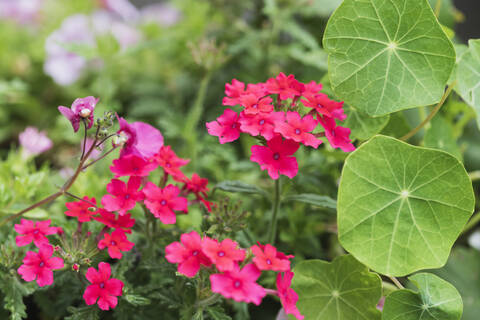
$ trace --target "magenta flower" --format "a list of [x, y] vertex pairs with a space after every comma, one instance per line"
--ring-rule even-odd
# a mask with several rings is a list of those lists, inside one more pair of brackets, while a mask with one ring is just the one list
[[190, 162], [190, 160], [181, 158], [177, 156], [170, 146], [162, 146], [157, 154], [153, 155], [152, 161], [162, 167], [166, 173], [172, 176], [174, 180], [181, 182], [185, 179], [185, 174], [181, 171], [180, 167], [184, 166]]
[[39, 249], [38, 253], [31, 251], [27, 252], [22, 265], [18, 268], [18, 272], [25, 281], [29, 282], [36, 279], [37, 284], [41, 287], [53, 284], [53, 274], [52, 270], [60, 269], [64, 267], [63, 259], [56, 257], [52, 257], [54, 251], [52, 246], [48, 244], [42, 244]]
[[174, 224], [176, 221], [176, 216], [175, 211], [181, 211], [188, 212], [188, 203], [187, 199], [183, 197], [179, 197], [180, 189], [173, 185], [168, 185], [162, 189], [151, 182], [148, 182], [143, 189], [145, 196], [145, 206], [151, 211], [153, 215], [165, 224]]
[[239, 138], [240, 134], [240, 127], [239, 118], [238, 114], [234, 111], [227, 108], [221, 116], [216, 119], [216, 121], [208, 122], [206, 124], [207, 130], [210, 135], [219, 137], [220, 144], [231, 142]]
[[260, 270], [288, 271], [290, 270], [290, 263], [289, 259], [295, 257], [291, 255], [287, 256], [279, 251], [273, 246], [267, 243], [265, 246], [259, 244], [251, 247], [251, 250], [255, 257], [252, 260], [255, 264]]
[[283, 140], [281, 136], [279, 135], [267, 142], [267, 147], [255, 145], [251, 147], [252, 154], [250, 160], [259, 163], [261, 170], [268, 170], [269, 176], [273, 179], [278, 179], [280, 173], [292, 178], [298, 173], [298, 164], [296, 158], [292, 156], [299, 148], [299, 144], [291, 140]]
[[24, 148], [23, 151], [27, 157], [37, 155], [46, 151], [52, 148], [53, 144], [51, 140], [47, 136], [45, 131], [38, 131], [38, 129], [34, 127], [27, 127], [23, 132], [19, 134], [19, 139], [20, 145]]
[[214, 274], [210, 275], [211, 287], [212, 291], [220, 294], [227, 298], [230, 298], [238, 302], [254, 303], [255, 305], [259, 305], [266, 294], [266, 290], [255, 282], [260, 276], [261, 273], [254, 264], [248, 264], [242, 270], [236, 264], [233, 269], [222, 274]]
[[329, 99], [327, 95], [322, 93], [319, 93], [314, 95], [307, 95], [306, 100], [302, 99], [301, 102], [307, 107], [312, 108], [317, 111], [317, 113], [326, 117], [338, 119], [342, 121], [346, 119], [347, 115], [344, 113], [343, 106], [343, 101], [339, 102]]
[[29, 220], [21, 219], [20, 224], [16, 224], [14, 227], [15, 231], [21, 235], [16, 237], [16, 242], [17, 246], [24, 246], [30, 244], [33, 240], [35, 246], [39, 247], [43, 244], [48, 244], [49, 242], [46, 236], [49, 235], [56, 234], [59, 228], [55, 227], [50, 227], [51, 220], [41, 221], [36, 221], [36, 222]]
[[235, 79], [232, 79], [232, 84], [226, 83], [225, 86], [225, 93], [227, 97], [224, 97], [222, 102], [224, 104], [222, 105], [233, 106], [241, 104], [239, 99], [245, 92], [245, 84]]
[[318, 117], [320, 123], [325, 130], [325, 135], [328, 140], [330, 144], [333, 148], [339, 148], [345, 152], [350, 152], [355, 150], [355, 146], [351, 142], [349, 136], [352, 131], [348, 128], [337, 126], [335, 121], [333, 118], [325, 117]]
[[300, 142], [307, 146], [311, 146], [317, 148], [323, 142], [310, 133], [317, 127], [318, 123], [311, 115], [307, 115], [302, 118], [298, 112], [294, 112], [288, 111], [286, 117], [287, 122], [278, 122], [275, 128], [275, 132], [280, 133], [284, 138], [292, 140], [296, 142]]
[[124, 286], [123, 282], [115, 278], [110, 279], [111, 273], [111, 268], [108, 263], [100, 262], [98, 266], [98, 271], [91, 267], [87, 270], [86, 275], [87, 280], [91, 283], [86, 289], [83, 295], [83, 297], [87, 305], [92, 305], [97, 303], [100, 309], [107, 310], [115, 308], [118, 302], [117, 297], [122, 295], [123, 286]]
[[120, 128], [117, 133], [126, 140], [120, 155], [123, 157], [131, 154], [148, 159], [158, 152], [163, 145], [164, 141], [163, 137], [160, 131], [147, 123], [141, 122], [136, 122], [129, 124], [125, 119], [118, 117]]
[[260, 134], [268, 140], [270, 140], [275, 136], [274, 130], [276, 123], [283, 122], [286, 115], [282, 112], [260, 113], [253, 115], [248, 115], [242, 112], [239, 119], [240, 127], [241, 131], [249, 134], [253, 136], [257, 136]]
[[302, 93], [303, 96], [307, 96], [314, 95], [318, 94], [322, 89], [323, 88], [322, 84], [318, 83], [318, 85], [315, 81], [311, 81], [310, 83], [304, 85], [304, 89]]
[[132, 154], [125, 156], [123, 156], [118, 159], [113, 160], [113, 164], [110, 168], [111, 172], [115, 174], [115, 177], [130, 176], [135, 176], [144, 177], [149, 175], [151, 171], [155, 170], [157, 168], [157, 164], [146, 160], [141, 157]]
[[77, 98], [72, 104], [71, 109], [63, 106], [59, 106], [58, 109], [71, 123], [75, 133], [79, 128], [80, 122], [83, 118], [87, 123], [87, 128], [89, 129], [93, 126], [94, 120], [94, 111], [95, 107], [99, 100], [92, 96], [90, 96], [83, 98]]
[[93, 219], [105, 225], [110, 228], [119, 229], [123, 230], [126, 233], [132, 233], [131, 229], [135, 223], [135, 219], [131, 218], [131, 214], [130, 213], [123, 215], [117, 215], [102, 208], [98, 208], [98, 212], [100, 216], [94, 216]]
[[269, 97], [262, 98], [257, 95], [253, 94], [244, 94], [240, 99], [240, 104], [245, 108], [243, 112], [249, 115], [257, 114], [261, 112], [264, 113], [271, 113], [274, 109], [273, 105], [271, 104], [273, 100]]
[[129, 241], [126, 236], [125, 232], [120, 229], [117, 229], [110, 234], [106, 233], [104, 235], [104, 239], [100, 240], [98, 244], [98, 249], [102, 250], [108, 247], [108, 252], [110, 257], [114, 259], [122, 259], [122, 251], [128, 251], [132, 249], [135, 243]]
[[120, 215], [124, 215], [127, 211], [133, 209], [138, 201], [142, 201], [144, 198], [144, 193], [138, 190], [142, 182], [142, 178], [137, 176], [133, 176], [129, 178], [129, 179], [127, 184], [120, 180], [116, 179], [112, 179], [110, 183], [107, 186], [107, 191], [112, 195], [104, 195], [101, 202], [105, 209], [111, 212], [114, 211], [118, 211]]
[[288, 99], [293, 98], [302, 94], [303, 89], [301, 84], [295, 79], [294, 75], [290, 75], [287, 77], [284, 73], [280, 73], [276, 78], [271, 78], [267, 80], [265, 84], [265, 88], [269, 94], [278, 94], [281, 100], [285, 100]]
[[200, 269], [201, 264], [208, 267], [212, 264], [208, 257], [202, 252], [202, 241], [200, 235], [195, 230], [181, 235], [180, 242], [174, 242], [170, 244], [165, 248], [166, 258], [170, 263], [178, 263], [178, 272], [188, 277], [194, 277]]
[[[68, 210], [65, 213], [65, 215], [77, 218], [79, 222], [86, 222], [90, 221], [93, 216], [97, 214], [96, 201], [95, 197], [90, 198], [84, 195], [83, 199], [87, 201], [81, 201], [69, 202], [65, 203]], [[95, 206], [91, 205], [94, 204]]]
[[228, 271], [233, 270], [237, 262], [244, 260], [246, 255], [245, 250], [241, 249], [238, 249], [238, 244], [234, 241], [230, 239], [225, 239], [221, 242], [218, 242], [218, 240], [205, 237], [202, 242], [202, 247], [203, 251], [208, 258], [215, 264], [218, 270], [223, 271]]
[[278, 273], [276, 281], [278, 293], [283, 307], [287, 314], [291, 314], [300, 320], [304, 319], [304, 316], [300, 314], [299, 309], [295, 306], [298, 300], [298, 296], [296, 292], [290, 287], [292, 278], [293, 280], [294, 273], [290, 271], [286, 271], [282, 277], [282, 273]]

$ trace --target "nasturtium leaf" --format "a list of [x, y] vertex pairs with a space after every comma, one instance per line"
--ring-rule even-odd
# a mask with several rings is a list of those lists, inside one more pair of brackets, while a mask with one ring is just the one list
[[301, 194], [289, 195], [284, 198], [283, 201], [296, 201], [310, 204], [315, 206], [336, 209], [336, 200], [333, 199], [327, 196], [324, 196], [315, 194], [311, 194], [303, 193], [305, 194]]
[[451, 154], [461, 161], [462, 161], [462, 154], [455, 138], [452, 125], [448, 122], [440, 115], [436, 115], [429, 123], [426, 129], [424, 137], [424, 146], [426, 147], [443, 150]]
[[406, 289], [396, 291], [387, 296], [385, 302], [382, 315], [382, 320], [392, 320], [396, 319], [409, 320], [459, 320], [462, 315], [463, 306], [461, 297], [455, 287], [446, 281], [432, 274], [426, 273], [420, 273], [409, 277], [409, 280], [418, 288], [418, 292]]
[[456, 92], [460, 95], [465, 102], [474, 108], [477, 114], [477, 123], [480, 128], [480, 39], [475, 40], [470, 40], [468, 50], [463, 50], [464, 46], [459, 46], [459, 48], [462, 52], [457, 61], [456, 74], [456, 78], [457, 82], [455, 88]]
[[333, 89], [337, 96], [356, 108], [374, 116], [384, 115], [400, 110], [437, 103], [441, 98], [455, 62], [455, 51], [452, 44], [445, 34], [426, 0], [345, 0], [334, 13], [328, 22], [323, 41], [324, 47], [329, 54], [329, 75]]
[[332, 263], [320, 260], [307, 260], [300, 263], [294, 268], [293, 288], [299, 296], [297, 306], [306, 319], [318, 319], [339, 320], [343, 319], [356, 320], [380, 320], [380, 313], [376, 308], [382, 292], [380, 276], [371, 272], [363, 265], [350, 255], [345, 255], [336, 258]]
[[464, 306], [463, 320], [478, 320], [480, 312], [480, 253], [473, 249], [460, 248], [454, 249], [447, 263], [443, 268], [431, 271], [452, 284], [457, 288], [462, 298]]
[[339, 240], [343, 247], [357, 259], [375, 271], [386, 275], [403, 276], [421, 269], [442, 267], [446, 262], [451, 248], [474, 210], [474, 196], [471, 182], [462, 164], [454, 156], [442, 151], [412, 146], [390, 137], [376, 136], [349, 155], [345, 162], [340, 183], [337, 203]]
[[406, 117], [402, 111], [390, 114], [390, 120], [380, 133], [383, 135], [399, 138], [410, 132], [412, 128], [409, 123]]

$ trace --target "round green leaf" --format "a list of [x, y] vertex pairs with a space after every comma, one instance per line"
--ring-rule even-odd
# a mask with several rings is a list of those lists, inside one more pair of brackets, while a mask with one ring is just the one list
[[409, 280], [418, 288], [419, 292], [415, 292], [407, 289], [395, 291], [386, 297], [382, 316], [382, 320], [396, 320], [400, 319], [405, 320], [459, 320], [462, 315], [463, 306], [461, 297], [457, 290], [451, 284], [432, 274], [424, 273], [420, 273], [410, 277]]
[[329, 54], [329, 75], [335, 94], [349, 104], [371, 115], [380, 116], [404, 109], [433, 104], [440, 100], [444, 92], [444, 88], [454, 66], [455, 60], [455, 51], [452, 44], [443, 31], [426, 0], [345, 0], [329, 20], [324, 37], [324, 46]]
[[385, 127], [389, 121], [389, 115], [378, 117], [372, 117], [365, 113], [350, 106], [347, 106], [346, 109], [347, 118], [342, 125], [343, 126], [351, 129], [351, 138], [356, 139], [362, 140], [366, 140], [370, 138], [381, 131]]
[[424, 142], [424, 146], [426, 147], [443, 150], [453, 155], [462, 162], [462, 154], [458, 145], [454, 133], [451, 123], [446, 120], [440, 115], [436, 115], [430, 122], [427, 127], [425, 131]]
[[455, 89], [465, 102], [475, 109], [477, 116], [477, 123], [480, 128], [480, 39], [476, 40], [470, 40], [468, 50], [463, 50], [463, 46], [458, 47], [462, 53], [459, 56], [456, 69], [456, 75], [457, 83]]
[[380, 312], [376, 309], [376, 305], [381, 297], [381, 279], [377, 274], [369, 272], [368, 268], [363, 265], [349, 255], [337, 257], [331, 264], [321, 260], [309, 260], [299, 263], [295, 268], [294, 272], [293, 287], [299, 296], [297, 306], [306, 319], [325, 319], [334, 320], [338, 319], [361, 320], [373, 320], [380, 319]]
[[450, 250], [474, 210], [474, 198], [472, 184], [462, 164], [453, 156], [444, 151], [415, 147], [387, 136], [376, 136], [349, 155], [345, 162], [339, 187], [338, 202], [338, 229], [339, 239], [344, 248], [361, 262], [380, 273], [393, 276], [403, 276], [422, 269], [442, 267], [447, 260]]

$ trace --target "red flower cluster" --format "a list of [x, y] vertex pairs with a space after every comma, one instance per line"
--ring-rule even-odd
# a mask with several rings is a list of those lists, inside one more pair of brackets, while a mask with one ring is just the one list
[[[240, 133], [247, 133], [253, 136], [262, 136], [266, 141], [266, 146], [253, 146], [251, 150], [252, 154], [251, 161], [259, 163], [262, 170], [267, 170], [272, 179], [278, 179], [280, 174], [293, 178], [298, 172], [298, 165], [296, 159], [293, 155], [298, 149], [300, 143], [317, 149], [322, 142], [318, 137], [325, 136], [333, 148], [339, 148], [347, 153], [356, 149], [349, 138], [350, 129], [338, 126], [336, 120], [344, 121], [346, 117], [343, 108], [343, 102], [337, 102], [329, 99], [327, 95], [320, 93], [322, 86], [314, 81], [306, 84], [300, 82], [292, 75], [287, 76], [281, 72], [277, 77], [268, 79], [265, 83], [248, 84], [245, 89], [245, 84], [233, 78], [231, 85], [226, 83], [225, 90], [226, 97], [222, 100], [225, 106], [234, 106], [239, 105], [244, 108], [239, 114], [231, 109], [225, 109], [224, 113], [214, 121], [206, 123], [209, 134], [219, 137], [220, 144], [234, 141], [239, 138]], [[312, 109], [305, 115], [301, 116], [299, 101], [304, 107]], [[323, 133], [314, 133], [319, 124], [324, 129]], [[270, 95], [276, 95], [276, 104], [274, 101]]]
[[[212, 291], [239, 302], [253, 303], [259, 305], [268, 292], [256, 282], [262, 271], [270, 270], [279, 272], [277, 278], [277, 290], [275, 294], [279, 296], [286, 313], [294, 315], [298, 319], [303, 319], [296, 306], [298, 296], [290, 286], [293, 274], [290, 270], [290, 260], [293, 256], [284, 254], [271, 245], [255, 245], [250, 248], [253, 257], [252, 261], [245, 261], [247, 250], [239, 248], [236, 242], [228, 238], [221, 241], [204, 236], [203, 240], [197, 232], [193, 231], [182, 235], [179, 242], [174, 242], [165, 247], [166, 258], [169, 262], [178, 264], [178, 272], [188, 277], [194, 277], [199, 271], [202, 265], [214, 272], [213, 265], [220, 273], [211, 273], [210, 278]], [[244, 265], [242, 269], [239, 264]]]

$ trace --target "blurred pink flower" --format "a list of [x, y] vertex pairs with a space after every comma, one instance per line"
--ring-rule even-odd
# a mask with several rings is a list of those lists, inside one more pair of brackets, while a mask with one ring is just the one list
[[155, 3], [142, 8], [140, 13], [142, 21], [148, 23], [156, 23], [161, 26], [168, 27], [173, 25], [177, 23], [181, 18], [181, 12], [176, 7], [169, 3]]
[[[102, 153], [103, 148], [103, 144], [98, 147], [99, 148], [94, 148], [94, 149], [90, 155], [89, 158], [94, 160], [99, 158]], [[87, 138], [86, 141], [86, 145], [85, 152], [87, 152], [91, 147], [94, 140], [90, 138]], [[83, 148], [83, 141], [82, 141], [80, 147], [82, 151]]]
[[30, 24], [37, 21], [39, 16], [39, 12], [45, 0], [0, 0], [0, 19], [5, 19], [12, 20], [18, 23], [23, 24]]
[[25, 157], [37, 155], [46, 151], [52, 148], [53, 144], [51, 140], [46, 135], [45, 131], [38, 131], [38, 129], [34, 127], [27, 127], [23, 132], [19, 134], [19, 140], [20, 144], [23, 148], [23, 153]]
[[101, 5], [107, 10], [112, 13], [118, 16], [122, 19], [126, 21], [135, 21], [139, 18], [139, 13], [137, 8], [127, 0], [100, 0]]

